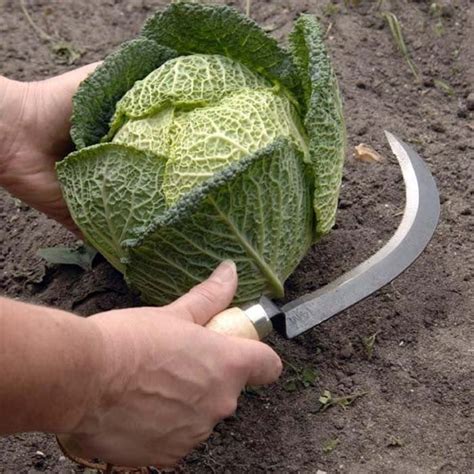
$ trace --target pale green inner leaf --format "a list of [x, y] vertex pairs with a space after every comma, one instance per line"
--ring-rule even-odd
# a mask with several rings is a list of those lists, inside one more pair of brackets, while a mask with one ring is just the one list
[[258, 90], [245, 90], [225, 98], [214, 106], [196, 109], [191, 112], [181, 115], [174, 121], [171, 132], [172, 143], [165, 174], [164, 191], [167, 202], [172, 204], [199, 184], [230, 164], [269, 145], [278, 137], [288, 137], [301, 150], [306, 150], [306, 145], [303, 131], [293, 107], [286, 98], [274, 93], [273, 89], [260, 89]]
[[288, 137], [308, 159], [307, 139], [298, 114], [286, 90], [272, 86], [267, 80], [240, 64], [224, 56], [199, 54], [172, 59], [137, 83], [119, 102], [112, 129], [118, 129], [112, 142], [126, 144], [143, 151], [168, 156], [163, 186], [167, 204], [171, 205], [195, 187], [232, 163], [267, 146], [279, 137]]
[[172, 107], [168, 107], [149, 117], [139, 120], [131, 120], [125, 123], [115, 136], [113, 142], [130, 146], [138, 150], [148, 151], [158, 155], [169, 156], [171, 143], [170, 128], [172, 124], [175, 112]]

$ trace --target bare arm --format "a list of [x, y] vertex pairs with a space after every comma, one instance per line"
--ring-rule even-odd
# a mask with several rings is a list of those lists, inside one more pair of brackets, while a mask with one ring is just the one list
[[96, 327], [87, 320], [56, 309], [31, 305], [0, 297], [0, 434], [28, 431], [71, 432], [78, 424], [89, 403], [94, 386], [98, 386], [98, 378], [102, 364], [101, 337]]
[[[88, 402], [89, 386], [96, 383], [100, 353], [98, 346], [99, 331], [93, 324], [62, 311], [2, 299], [0, 306], [0, 434], [39, 429], [46, 431], [69, 431], [76, 425]], [[23, 83], [0, 76], [0, 185], [20, 199], [61, 222], [70, 229], [75, 230], [56, 178], [54, 167], [56, 161], [62, 158], [71, 146], [69, 134], [72, 97], [78, 85], [98, 64], [93, 64], [45, 81]]]

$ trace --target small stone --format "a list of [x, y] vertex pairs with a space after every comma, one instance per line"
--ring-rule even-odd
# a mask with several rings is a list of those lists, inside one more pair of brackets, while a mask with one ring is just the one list
[[362, 80], [360, 79], [356, 81], [356, 87], [360, 89], [366, 89], [367, 87], [366, 83]]
[[424, 77], [423, 80], [423, 85], [426, 87], [434, 87], [434, 79], [431, 77]]
[[339, 209], [347, 209], [353, 206], [353, 202], [349, 200], [346, 200], [342, 199], [339, 204]]
[[467, 106], [463, 103], [460, 103], [458, 107], [457, 114], [458, 117], [461, 118], [467, 118], [468, 114]]
[[454, 6], [451, 0], [442, 0], [440, 3], [440, 12], [442, 17], [449, 18], [453, 17], [455, 12]]
[[471, 92], [468, 96], [466, 100], [466, 106], [469, 111], [474, 111], [474, 92]]
[[354, 353], [352, 344], [350, 341], [346, 341], [348, 342], [343, 346], [339, 352], [339, 356], [343, 359], [349, 359], [353, 356], [353, 352]]
[[459, 472], [456, 465], [455, 464], [450, 462], [447, 462], [440, 466], [436, 472], [440, 474], [454, 474], [458, 472]]
[[460, 213], [460, 214], [464, 216], [468, 216], [472, 215], [472, 209], [468, 207], [465, 207], [467, 208], [462, 209]]
[[435, 121], [437, 122], [433, 122], [431, 125], [432, 130], [438, 133], [444, 133], [446, 132], [446, 128], [445, 127], [440, 121]]
[[334, 419], [333, 422], [334, 427], [339, 430], [342, 430], [345, 426], [345, 424], [343, 420], [341, 419]]

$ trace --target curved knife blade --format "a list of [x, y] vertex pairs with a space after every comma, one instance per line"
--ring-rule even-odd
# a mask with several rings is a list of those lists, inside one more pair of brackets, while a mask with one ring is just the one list
[[401, 168], [406, 190], [405, 208], [402, 220], [397, 230], [390, 240], [377, 252], [367, 260], [327, 285], [309, 294], [303, 296], [280, 308], [284, 315], [273, 317], [272, 322], [275, 328], [288, 338], [292, 338], [317, 325], [365, 298], [384, 286], [400, 274], [414, 262], [428, 244], [437, 226], [440, 209], [438, 192], [433, 177], [424, 162], [412, 148], [386, 130], [385, 134]]

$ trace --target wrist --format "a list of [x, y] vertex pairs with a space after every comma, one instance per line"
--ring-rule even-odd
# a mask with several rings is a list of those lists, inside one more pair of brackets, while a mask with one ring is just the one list
[[59, 393], [71, 393], [71, 398], [62, 414], [58, 419], [58, 424], [49, 431], [56, 433], [73, 433], [80, 432], [85, 420], [95, 416], [97, 407], [101, 405], [106, 386], [104, 372], [106, 366], [103, 336], [93, 322], [85, 318], [74, 316], [74, 323], [68, 330], [75, 341], [73, 360], [75, 361], [66, 376], [62, 379], [65, 386]]

